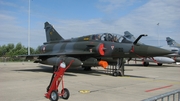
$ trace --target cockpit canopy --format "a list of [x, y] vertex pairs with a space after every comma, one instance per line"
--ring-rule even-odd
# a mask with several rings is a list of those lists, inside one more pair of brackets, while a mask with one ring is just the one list
[[75, 40], [79, 41], [83, 41], [98, 40], [104, 41], [117, 42], [121, 42], [126, 39], [121, 35], [112, 33], [101, 33], [99, 34], [94, 34], [86, 36], [80, 37], [77, 39]]
[[121, 42], [124, 38], [122, 35], [110, 33], [104, 33], [102, 34], [101, 34], [100, 38], [102, 39], [100, 40], [106, 41], [117, 42]]

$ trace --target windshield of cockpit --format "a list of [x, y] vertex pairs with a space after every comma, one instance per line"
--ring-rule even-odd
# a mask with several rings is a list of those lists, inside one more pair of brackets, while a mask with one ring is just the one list
[[93, 36], [93, 39], [96, 40], [106, 41], [115, 42], [123, 42], [121, 41], [125, 38], [121, 35], [112, 33], [100, 33], [102, 34], [97, 34]]

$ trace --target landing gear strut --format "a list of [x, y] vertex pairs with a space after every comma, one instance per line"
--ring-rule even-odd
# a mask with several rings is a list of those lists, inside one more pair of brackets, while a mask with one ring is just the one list
[[113, 74], [111, 75], [116, 76], [124, 76], [124, 65], [125, 61], [124, 63], [124, 58], [118, 58], [117, 61], [117, 63], [114, 70], [113, 69]]

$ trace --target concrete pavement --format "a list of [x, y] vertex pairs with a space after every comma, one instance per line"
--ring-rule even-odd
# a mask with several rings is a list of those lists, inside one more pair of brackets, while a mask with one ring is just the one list
[[[77, 69], [69, 69], [65, 74], [64, 79], [65, 87], [69, 89], [70, 93], [70, 97], [67, 101], [139, 101], [156, 95], [174, 90], [180, 88], [180, 65], [172, 64], [165, 64], [162, 66], [157, 66], [153, 64], [147, 67], [142, 66], [141, 63], [135, 65], [132, 61], [130, 65], [126, 64], [125, 69], [125, 75], [127, 76], [121, 77], [114, 77], [107, 74], [105, 72], [102, 68], [95, 68], [91, 71], [84, 71], [81, 68]], [[43, 96], [46, 92], [46, 87], [48, 86], [50, 79], [52, 75], [52, 67], [50, 66], [28, 62], [10, 63], [6, 63], [0, 62], [0, 101], [50, 101]], [[59, 99], [60, 101], [64, 99]]]

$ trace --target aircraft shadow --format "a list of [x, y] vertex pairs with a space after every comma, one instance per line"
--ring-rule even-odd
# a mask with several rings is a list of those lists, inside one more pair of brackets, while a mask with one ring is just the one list
[[29, 69], [25, 69], [13, 70], [14, 71], [19, 71], [32, 72], [40, 72], [53, 73], [53, 72], [52, 68], [45, 66], [37, 66], [42, 68], [39, 68]]
[[[104, 70], [101, 70], [93, 68], [92, 69], [91, 71], [86, 71], [82, 68], [70, 68], [68, 69], [67, 69], [64, 75], [71, 76], [77, 76], [76, 73], [79, 74], [91, 75], [96, 76], [101, 76], [102, 74], [107, 75]], [[34, 69], [23, 69], [14, 70], [12, 71], [17, 71], [32, 72], [40, 72], [53, 73], [53, 71], [52, 67], [46, 66], [37, 66], [38, 68], [35, 67]]]
[[125, 75], [125, 77], [138, 78], [150, 78], [148, 77], [140, 76], [130, 75]]
[[90, 75], [97, 76], [101, 76], [103, 73], [105, 75], [106, 74], [105, 71], [101, 70], [97, 70], [92, 68], [92, 70], [88, 71], [86, 71], [82, 68], [71, 68], [67, 70], [65, 74], [66, 75], [70, 73], [77, 74], [75, 73], [80, 74]]
[[169, 64], [165, 64], [161, 66], [159, 66], [156, 64], [149, 64], [149, 66], [144, 66], [141, 64], [125, 64], [125, 66], [136, 66], [144, 68], [143, 67], [157, 68], [161, 68], [174, 67], [178, 67], [175, 65]]
[[[90, 71], [86, 71], [82, 68], [69, 68], [65, 73], [66, 76], [78, 76], [75, 74], [82, 74], [87, 75], [98, 76], [107, 75], [112, 76], [112, 73], [105, 70], [96, 68], [97, 67], [92, 67], [92, 70]], [[47, 66], [42, 65], [38, 66], [32, 69], [25, 69], [14, 70], [12, 71], [17, 71], [32, 72], [42, 72], [49, 73], [53, 73], [52, 67], [51, 66]], [[136, 65], [132, 64], [127, 64], [125, 65], [125, 71], [133, 71], [133, 69], [130, 69], [126, 68], [126, 66], [138, 66], [144, 68], [142, 67], [145, 67], [140, 64], [134, 64]], [[125, 73], [125, 76], [135, 78], [147, 78], [149, 77], [142, 76], [130, 75], [126, 75]], [[149, 66], [149, 68], [162, 68], [162, 66], [158, 66], [154, 65], [153, 66]], [[170, 67], [166, 65], [165, 64], [164, 68], [166, 67]]]

